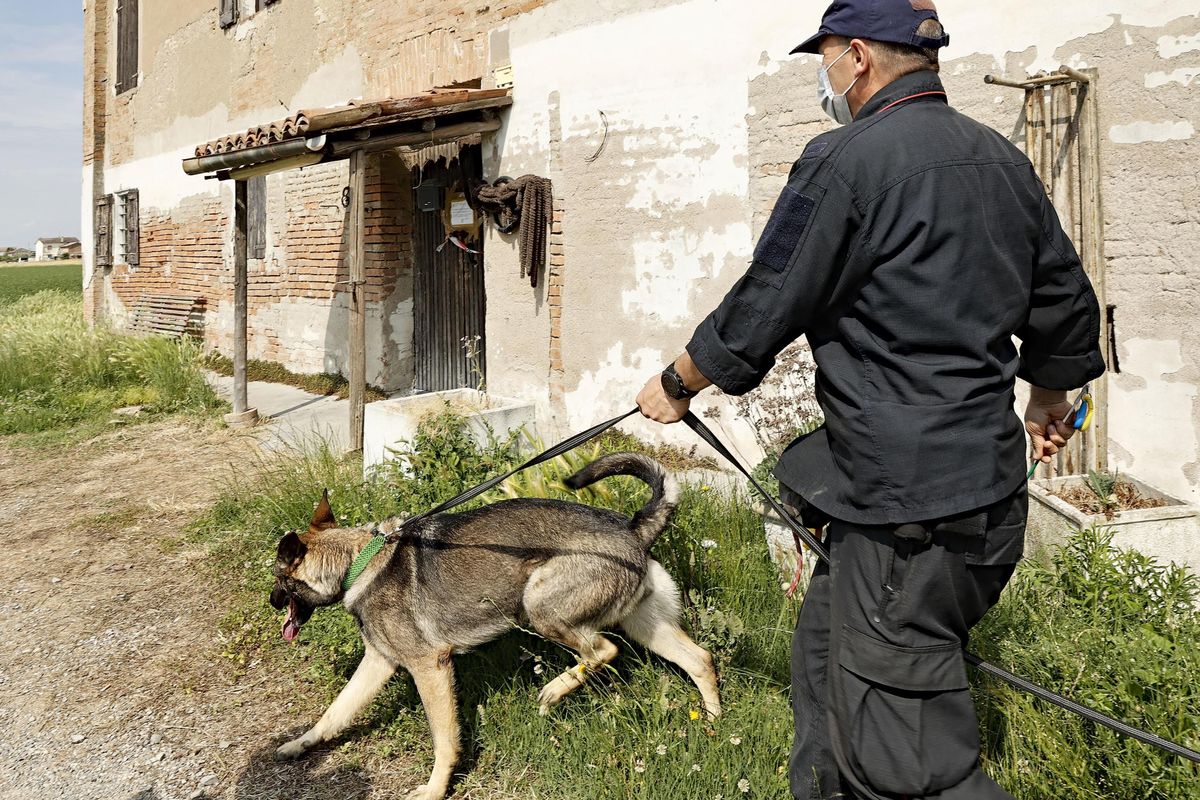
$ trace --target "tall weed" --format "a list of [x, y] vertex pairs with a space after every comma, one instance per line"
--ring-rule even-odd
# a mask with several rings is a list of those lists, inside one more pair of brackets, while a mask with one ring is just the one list
[[218, 407], [219, 400], [205, 381], [199, 366], [200, 348], [190, 341], [125, 335], [100, 326], [91, 329], [83, 319], [79, 298], [52, 291], [41, 291], [0, 307], [0, 434], [32, 432], [73, 425], [90, 418], [105, 417], [113, 408], [139, 404], [151, 413], [204, 412]]

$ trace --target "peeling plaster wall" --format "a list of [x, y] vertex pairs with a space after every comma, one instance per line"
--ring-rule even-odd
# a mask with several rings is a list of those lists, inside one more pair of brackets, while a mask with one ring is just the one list
[[[216, 31], [214, 10], [174, 7], [143, 31], [143, 83], [135, 91], [109, 101], [106, 192], [141, 181], [143, 207], [163, 212], [216, 195], [217, 186], [181, 176], [177, 162], [193, 144], [307, 106], [410, 92], [460, 79], [489, 76], [491, 65], [513, 64], [514, 102], [501, 131], [485, 140], [485, 176], [550, 175], [555, 182], [557, 284], [535, 290], [519, 277], [516, 238], [489, 232], [486, 249], [488, 380], [491, 391], [535, 401], [547, 433], [564, 433], [631, 407], [639, 386], [676, 353], [743, 270], [792, 162], [811, 137], [832, 126], [815, 104], [816, 59], [786, 53], [817, 26], [824, 4], [784, 4], [762, 0], [562, 0], [555, 2], [501, 2], [469, 9], [344, 0], [278, 3], [227, 32]], [[954, 105], [1021, 143], [1021, 92], [983, 84], [986, 72], [1016, 77], [1066, 64], [1099, 68], [1109, 302], [1115, 304], [1122, 374], [1112, 376], [1111, 433], [1113, 462], [1184, 498], [1200, 500], [1198, 372], [1200, 333], [1193, 321], [1200, 292], [1200, 184], [1200, 107], [1194, 96], [1200, 72], [1200, 14], [1194, 0], [1065, 0], [1054, 7], [1026, 0], [991, 5], [945, 0], [938, 7], [954, 42], [943, 54], [944, 77]], [[320, 348], [311, 317], [324, 312], [335, 327], [343, 310], [287, 301], [251, 324], [279, 326], [298, 342], [293, 357], [313, 364]], [[759, 456], [749, 428], [734, 417], [729, 399], [707, 394], [699, 403], [751, 462]], [[371, 322], [411, 338], [410, 297], [398, 291], [393, 305], [381, 308]], [[634, 422], [639, 434], [692, 444], [690, 431]]]

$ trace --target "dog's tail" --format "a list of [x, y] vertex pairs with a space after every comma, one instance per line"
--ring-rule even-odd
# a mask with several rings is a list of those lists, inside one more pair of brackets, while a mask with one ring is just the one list
[[646, 456], [632, 453], [617, 453], [597, 459], [564, 481], [569, 488], [578, 490], [610, 476], [625, 475], [636, 477], [649, 485], [652, 491], [651, 500], [632, 518], [631, 527], [647, 549], [664, 529], [679, 500], [679, 489], [676, 481], [658, 462]]

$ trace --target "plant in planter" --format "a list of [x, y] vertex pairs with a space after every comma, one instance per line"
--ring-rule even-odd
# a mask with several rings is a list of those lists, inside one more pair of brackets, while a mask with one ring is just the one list
[[1110, 521], [1123, 511], [1162, 507], [1168, 503], [1164, 497], [1144, 495], [1131, 481], [1121, 478], [1119, 473], [1098, 472], [1092, 469], [1082, 481], [1082, 485], [1070, 485], [1057, 490], [1055, 494], [1078, 509], [1091, 514], [1103, 514]]
[[1091, 527], [1110, 528], [1116, 546], [1135, 549], [1162, 561], [1183, 564], [1200, 573], [1200, 509], [1130, 476], [1092, 471], [1087, 476], [1071, 475], [1030, 482], [1030, 512], [1027, 533], [1031, 551], [1061, 543], [1074, 531]]

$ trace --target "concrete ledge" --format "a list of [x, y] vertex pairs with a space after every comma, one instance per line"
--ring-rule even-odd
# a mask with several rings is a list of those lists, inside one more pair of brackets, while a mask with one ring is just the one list
[[536, 424], [535, 405], [520, 400], [495, 396], [472, 389], [458, 389], [389, 399], [367, 404], [365, 408], [363, 457], [364, 473], [368, 473], [376, 466], [394, 458], [396, 452], [405, 452], [415, 436], [421, 420], [448, 410], [463, 416], [474, 440], [482, 446], [492, 437], [506, 437], [510, 432], [523, 429], [532, 436]]
[[1164, 563], [1172, 562], [1189, 567], [1195, 574], [1200, 574], [1200, 508], [1183, 502], [1142, 481], [1124, 474], [1121, 478], [1133, 484], [1144, 497], [1167, 500], [1167, 506], [1118, 512], [1111, 520], [1103, 514], [1089, 515], [1050, 493], [1072, 485], [1082, 485], [1083, 476], [1065, 476], [1029, 482], [1030, 504], [1027, 534], [1029, 551], [1064, 542], [1072, 531], [1093, 526], [1112, 529], [1114, 546], [1137, 550]]

